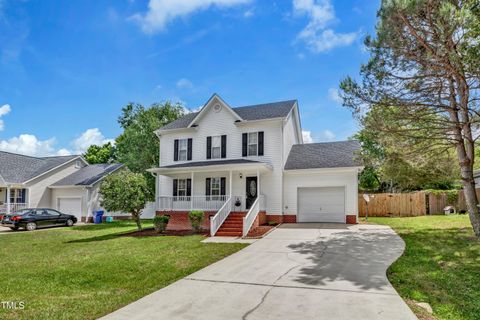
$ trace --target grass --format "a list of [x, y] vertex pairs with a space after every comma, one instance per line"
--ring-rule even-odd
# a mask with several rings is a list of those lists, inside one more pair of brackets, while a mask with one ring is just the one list
[[402, 237], [406, 244], [406, 250], [401, 258], [394, 263], [388, 271], [388, 277], [401, 296], [406, 300], [414, 300], [420, 302], [428, 302], [434, 310], [434, 316], [438, 319], [480, 319], [480, 241], [475, 238], [468, 217], [464, 215], [453, 215], [451, 216], [429, 216], [409, 218], [369, 218], [369, 222], [389, 225]]
[[[136, 229], [134, 223], [126, 221], [108, 224], [79, 226], [71, 228], [60, 228], [0, 235], [0, 268], [2, 276], [0, 282], [0, 301], [25, 301], [25, 310], [7, 310], [0, 305], [0, 319], [93, 319], [111, 312], [243, 248], [244, 244], [201, 244], [202, 236], [173, 237], [169, 236], [140, 238], [130, 237], [116, 237], [116, 234]], [[147, 225], [152, 225], [150, 220]]]

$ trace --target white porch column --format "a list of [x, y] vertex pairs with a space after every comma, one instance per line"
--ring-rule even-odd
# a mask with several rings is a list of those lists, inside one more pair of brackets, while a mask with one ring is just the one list
[[194, 197], [193, 191], [194, 187], [193, 189], [194, 183], [194, 173], [192, 170], [191, 175], [191, 191], [190, 202], [191, 210], [195, 209], [194, 208], [194, 199], [193, 195]]
[[10, 214], [11, 209], [10, 206], [10, 192], [11, 188], [8, 184], [6, 189], [7, 195], [7, 204], [6, 213], [9, 214]]
[[230, 170], [229, 173], [229, 191], [230, 199], [233, 195], [232, 194], [232, 170]]

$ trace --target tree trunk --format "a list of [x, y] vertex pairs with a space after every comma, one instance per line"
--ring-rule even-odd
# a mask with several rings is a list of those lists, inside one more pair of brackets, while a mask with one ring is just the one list
[[475, 235], [480, 238], [480, 214], [479, 209], [477, 205], [478, 203], [473, 176], [473, 172], [470, 168], [462, 166], [461, 169], [461, 174], [463, 182], [465, 199], [467, 207], [469, 214], [470, 221], [472, 225]]
[[140, 218], [140, 215], [136, 213], [132, 213], [133, 218], [134, 217], [138, 230], [139, 231], [143, 230], [142, 229]]

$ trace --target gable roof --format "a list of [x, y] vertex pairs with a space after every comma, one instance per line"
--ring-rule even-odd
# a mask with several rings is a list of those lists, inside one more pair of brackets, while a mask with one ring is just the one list
[[35, 157], [11, 153], [10, 152], [0, 151], [0, 181], [7, 183], [23, 183], [33, 179], [57, 167], [73, 160], [77, 158], [81, 160], [81, 156], [76, 155], [66, 156], [42, 157]]
[[84, 167], [64, 178], [51, 185], [52, 187], [65, 186], [90, 186], [98, 182], [111, 173], [123, 167], [123, 164], [96, 164], [90, 165]]
[[[287, 117], [290, 112], [297, 102], [297, 100], [286, 100], [288, 101], [283, 101], [237, 107], [231, 109], [242, 119], [246, 121], [262, 120]], [[160, 128], [160, 130], [167, 130], [187, 128], [201, 111], [200, 112], [190, 113]]]
[[360, 150], [361, 145], [358, 141], [353, 140], [349, 141], [342, 141], [321, 143], [301, 144], [293, 145], [291, 149], [285, 165], [285, 170], [307, 169], [324, 168], [356, 167], [361, 166], [361, 162], [357, 159], [356, 152]]

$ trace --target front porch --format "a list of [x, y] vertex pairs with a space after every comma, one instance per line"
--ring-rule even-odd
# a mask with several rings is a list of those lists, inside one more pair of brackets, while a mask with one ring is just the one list
[[[164, 167], [149, 170], [157, 174], [157, 193], [156, 202], [157, 214], [169, 214], [174, 219], [186, 220], [188, 211], [201, 210], [205, 212], [207, 222], [206, 229], [210, 229], [211, 235], [215, 235], [225, 222], [231, 213], [237, 213], [237, 218], [243, 215], [242, 223], [236, 223], [237, 232], [245, 236], [260, 212], [266, 210], [266, 198], [262, 193], [263, 177], [269, 174], [271, 166], [265, 163], [250, 161], [233, 165], [224, 164], [218, 165], [213, 162], [200, 166], [184, 167], [187, 163], [180, 167]], [[187, 227], [188, 221], [184, 221]]]
[[3, 187], [0, 187], [0, 214], [8, 214], [28, 207], [28, 189], [22, 188], [20, 187], [7, 186]]

